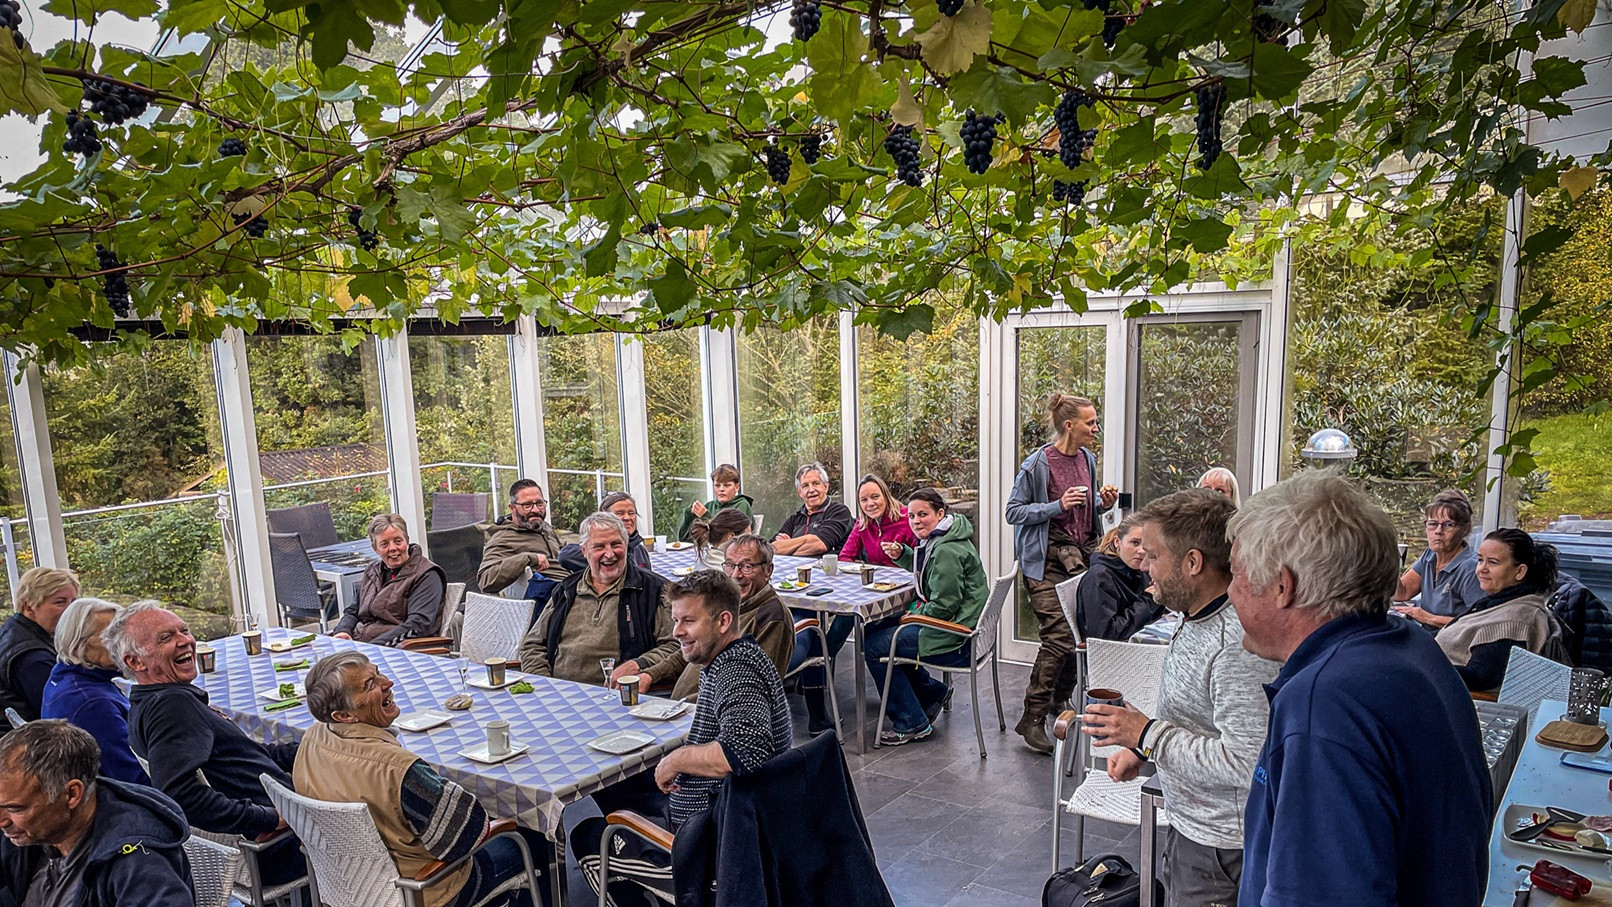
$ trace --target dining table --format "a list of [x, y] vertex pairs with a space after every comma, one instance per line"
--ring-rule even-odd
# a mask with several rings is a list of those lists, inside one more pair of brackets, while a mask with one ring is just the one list
[[[866, 753], [868, 725], [866, 704], [865, 628], [867, 624], [904, 610], [916, 597], [913, 574], [898, 567], [876, 566], [874, 582], [892, 584], [887, 587], [871, 588], [863, 585], [858, 563], [836, 561], [836, 572], [831, 574], [823, 570], [823, 558], [776, 555], [773, 560], [773, 585], [785, 607], [816, 612], [825, 623], [834, 617], [847, 616], [853, 620], [855, 707], [857, 753]], [[674, 579], [690, 570], [701, 567], [695, 546], [688, 543], [673, 543], [651, 553], [651, 565], [657, 573]], [[803, 588], [793, 588], [802, 568], [811, 568], [810, 580]], [[816, 596], [804, 593], [825, 588], [825, 593]]]
[[[297, 742], [315, 720], [302, 700], [287, 708], [278, 697], [281, 683], [302, 684], [308, 669], [321, 658], [345, 650], [361, 650], [394, 684], [393, 697], [403, 716], [393, 724], [402, 746], [472, 793], [489, 813], [545, 834], [555, 845], [551, 876], [559, 905], [565, 903], [564, 808], [622, 779], [652, 769], [661, 757], [684, 742], [692, 722], [691, 708], [668, 720], [651, 720], [630, 715], [618, 692], [601, 687], [507, 670], [506, 683], [529, 683], [531, 693], [485, 688], [487, 667], [456, 659], [275, 628], [264, 629], [263, 654], [248, 656], [242, 636], [232, 636], [206, 643], [216, 650], [216, 670], [198, 675], [195, 683], [207, 691], [210, 704], [249, 735], [266, 744]], [[487, 723], [497, 719], [508, 721], [513, 756], [494, 765], [465, 755], [487, 741]], [[624, 753], [611, 753], [589, 745], [622, 732], [638, 733], [643, 745]], [[437, 709], [449, 719], [427, 730], [412, 732], [398, 727], [411, 713]], [[467, 711], [442, 709], [448, 696], [468, 692], [472, 705]]]

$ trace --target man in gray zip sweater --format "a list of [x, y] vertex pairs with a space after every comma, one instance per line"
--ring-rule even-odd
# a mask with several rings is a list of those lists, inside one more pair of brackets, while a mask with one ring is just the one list
[[1228, 499], [1209, 489], [1182, 491], [1152, 502], [1140, 514], [1147, 569], [1154, 581], [1156, 601], [1183, 617], [1165, 662], [1156, 718], [1128, 706], [1088, 706], [1083, 729], [1100, 744], [1130, 747], [1108, 759], [1108, 773], [1116, 782], [1135, 778], [1144, 760], [1156, 764], [1171, 822], [1164, 851], [1164, 878], [1168, 907], [1233, 907], [1236, 903], [1242, 863], [1243, 816], [1252, 773], [1266, 735], [1269, 707], [1262, 685], [1274, 679], [1280, 667], [1244, 650], [1242, 627], [1226, 594], [1231, 578], [1226, 525], [1236, 509]]

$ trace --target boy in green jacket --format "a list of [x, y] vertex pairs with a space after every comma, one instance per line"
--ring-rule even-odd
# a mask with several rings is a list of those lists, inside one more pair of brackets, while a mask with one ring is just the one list
[[715, 496], [713, 500], [693, 503], [686, 510], [676, 537], [681, 540], [688, 540], [690, 528], [697, 519], [709, 520], [718, 512], [725, 509], [736, 509], [753, 519], [753, 498], [740, 492], [740, 475], [735, 465], [721, 464], [711, 474]]

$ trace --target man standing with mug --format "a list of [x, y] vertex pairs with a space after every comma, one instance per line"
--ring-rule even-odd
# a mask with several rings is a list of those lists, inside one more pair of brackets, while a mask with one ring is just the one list
[[1056, 584], [1084, 572], [1091, 552], [1100, 536], [1101, 513], [1113, 506], [1118, 493], [1111, 489], [1099, 491], [1097, 459], [1089, 447], [1096, 442], [1100, 426], [1095, 403], [1084, 397], [1053, 393], [1048, 400], [1049, 416], [1056, 440], [1032, 453], [1020, 467], [1006, 509], [1006, 521], [1014, 526], [1014, 548], [1038, 622], [1040, 645], [1024, 697], [1024, 713], [1015, 729], [1033, 751], [1051, 755], [1053, 748], [1045, 729], [1048, 712], [1071, 696], [1076, 682], [1075, 640], [1056, 595]]

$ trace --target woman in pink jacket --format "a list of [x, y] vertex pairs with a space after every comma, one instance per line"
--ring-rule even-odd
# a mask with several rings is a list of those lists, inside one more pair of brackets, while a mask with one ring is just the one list
[[906, 509], [895, 500], [886, 482], [878, 476], [870, 474], [862, 478], [858, 487], [859, 516], [839, 555], [840, 561], [859, 561], [881, 566], [896, 566], [882, 548], [884, 543], [889, 542], [916, 548], [917, 542], [908, 522]]

